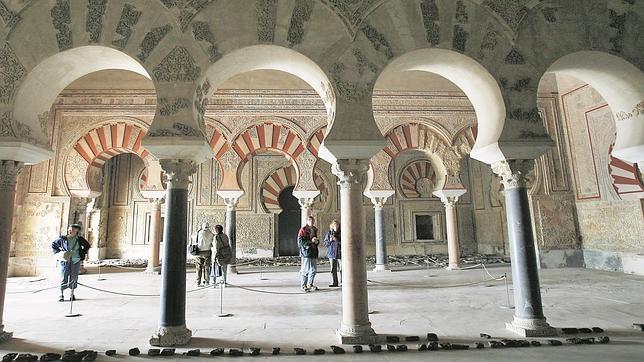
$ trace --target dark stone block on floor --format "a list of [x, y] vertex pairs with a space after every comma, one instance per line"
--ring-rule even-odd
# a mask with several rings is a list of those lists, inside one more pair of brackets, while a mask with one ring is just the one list
[[537, 341], [531, 341], [530, 344], [535, 347], [539, 347], [542, 346], [541, 342]]
[[34, 362], [38, 360], [38, 356], [36, 355], [31, 354], [27, 353], [20, 353], [22, 354], [18, 354], [14, 361], [21, 362]]
[[105, 355], [109, 356], [113, 356], [116, 355], [116, 350], [112, 350], [114, 349], [110, 350], [106, 350], [105, 352]]
[[595, 333], [602, 333], [605, 331], [602, 328], [598, 327], [592, 327], [592, 331]]
[[345, 350], [341, 347], [333, 345], [331, 347], [333, 353], [336, 354], [344, 354], [345, 352]]
[[610, 340], [608, 336], [603, 336], [598, 338], [598, 343], [602, 344], [606, 344], [610, 342]]
[[191, 350], [188, 350], [186, 354], [188, 355], [186, 356], [194, 356], [192, 357], [200, 356], [201, 354], [200, 349], [195, 349]]
[[17, 357], [18, 353], [7, 353], [9, 354], [5, 354], [2, 359], [2, 362], [7, 362], [12, 361]]
[[90, 362], [95, 361], [98, 355], [98, 352], [94, 351], [85, 351], [87, 352], [83, 357], [81, 361], [86, 362]]
[[593, 329], [588, 328], [580, 328], [578, 329], [579, 333], [583, 333], [585, 334], [594, 332], [591, 330]]
[[230, 350], [229, 348], [229, 355], [231, 356], [240, 357], [238, 356], [243, 356], [243, 351], [239, 349], [235, 349], [231, 348]]
[[[160, 355], [163, 356], [173, 356], [175, 353], [175, 349], [173, 348], [165, 348], [161, 351]], [[223, 350], [222, 348], [222, 352], [223, 354]]]
[[[42, 355], [41, 354], [40, 361], [55, 361], [61, 359], [61, 354], [55, 353], [46, 353]], [[12, 361], [15, 357], [15, 355], [14, 358], [11, 358]]]
[[66, 355], [72, 355], [76, 354], [76, 350], [74, 349], [68, 349], [70, 350], [66, 350], [63, 352], [63, 356]]
[[578, 333], [578, 329], [576, 328], [562, 328], [562, 333], [565, 334], [576, 334]]
[[484, 333], [480, 333], [480, 337], [483, 338], [490, 339], [492, 338], [491, 335]]
[[362, 353], [363, 351], [363, 347], [360, 345], [352, 345], [354, 353]]
[[440, 348], [446, 350], [451, 350], [452, 348], [452, 344], [450, 343], [439, 343]]
[[396, 347], [394, 345], [388, 344], [386, 346], [388, 351], [390, 352], [394, 352], [396, 351]]
[[548, 339], [548, 343], [553, 346], [561, 346], [564, 344], [559, 340], [550, 339], [549, 341]]
[[464, 350], [469, 349], [470, 346], [469, 345], [461, 344], [451, 344], [452, 349], [455, 350]]
[[132, 356], [137, 356], [141, 353], [140, 352], [139, 348], [135, 347], [136, 348], [131, 348], [128, 352], [129, 355]]
[[272, 350], [272, 355], [279, 355], [281, 350], [281, 348], [279, 347], [273, 347]]
[[400, 340], [401, 339], [397, 336], [387, 336], [386, 338], [386, 342], [391, 343], [398, 343]]
[[420, 351], [426, 351], [427, 349], [427, 345], [423, 343], [417, 345], [417, 350]]
[[325, 350], [323, 349], [314, 349], [314, 350], [313, 354], [316, 355], [321, 355], [325, 354]]
[[304, 355], [306, 354], [306, 350], [302, 348], [294, 348], [295, 354], [298, 355]]
[[416, 342], [420, 340], [420, 337], [418, 336], [406, 336], [405, 339], [405, 341], [410, 342]]
[[639, 329], [644, 332], [644, 323], [633, 323], [633, 327], [636, 329]]
[[436, 342], [438, 341], [438, 337], [437, 334], [433, 333], [427, 333], [427, 340], [431, 342]]
[[161, 354], [161, 350], [156, 348], [150, 348], [152, 349], [148, 349], [147, 355], [150, 356], [159, 356]]
[[212, 356], [220, 356], [224, 354], [224, 349], [222, 348], [216, 348], [212, 350], [211, 349], [210, 354]]
[[437, 351], [439, 349], [439, 345], [438, 342], [433, 341], [428, 343], [428, 350], [433, 351]]
[[370, 343], [369, 348], [372, 353], [378, 353], [382, 352], [382, 345], [376, 344], [371, 344]]
[[476, 344], [476, 349], [484, 349], [484, 343], [478, 342], [474, 343]]
[[400, 345], [396, 346], [396, 351], [400, 352], [404, 352], [408, 351], [408, 346], [406, 345]]
[[260, 355], [261, 349], [259, 348], [249, 348], [249, 355], [252, 356], [256, 356]]
[[61, 361], [66, 362], [81, 362], [83, 357], [79, 354], [74, 352], [75, 353], [64, 354], [61, 359]]
[[505, 347], [505, 344], [498, 341], [489, 341], [488, 343], [491, 349], [492, 348], [501, 348]]

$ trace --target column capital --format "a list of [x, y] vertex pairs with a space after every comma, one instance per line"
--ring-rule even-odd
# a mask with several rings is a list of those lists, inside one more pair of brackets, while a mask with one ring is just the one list
[[218, 190], [217, 195], [224, 199], [224, 203], [226, 204], [228, 210], [236, 210], [239, 200], [244, 193], [244, 191], [240, 190]]
[[160, 207], [164, 203], [165, 199], [164, 197], [159, 197], [161, 198], [148, 198], [148, 202], [152, 204], [155, 208]]
[[304, 208], [310, 208], [314, 202], [314, 198], [309, 198], [305, 197], [303, 198], [298, 198], [298, 202], [301, 207]]
[[333, 174], [337, 176], [339, 180], [338, 183], [342, 188], [352, 188], [357, 186], [359, 187], [367, 174], [370, 164], [368, 159], [339, 159], [333, 164], [332, 169]]
[[528, 176], [534, 167], [534, 160], [530, 159], [523, 160], [508, 160], [496, 162], [491, 165], [492, 171], [503, 179], [500, 181], [504, 184], [504, 189], [509, 189], [522, 187], [525, 188], [528, 181]]
[[166, 174], [168, 184], [168, 188], [183, 189], [187, 189], [190, 182], [190, 177], [197, 171], [197, 165], [193, 160], [175, 159], [162, 159], [160, 162], [161, 167]]
[[15, 191], [15, 188], [17, 176], [23, 165], [23, 163], [21, 162], [9, 160], [0, 160], [0, 192], [11, 192]]

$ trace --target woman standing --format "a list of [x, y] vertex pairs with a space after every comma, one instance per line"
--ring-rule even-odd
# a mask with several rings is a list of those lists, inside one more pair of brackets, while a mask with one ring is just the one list
[[329, 259], [331, 267], [331, 271], [333, 282], [329, 287], [339, 287], [338, 278], [338, 271], [342, 272], [341, 271], [341, 266], [340, 262], [341, 256], [341, 245], [340, 226], [338, 220], [333, 220], [329, 227], [329, 230], [325, 236], [324, 240], [324, 244], [327, 250], [327, 255]]

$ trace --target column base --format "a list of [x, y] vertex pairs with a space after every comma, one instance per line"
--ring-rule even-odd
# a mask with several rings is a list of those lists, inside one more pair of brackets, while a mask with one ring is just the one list
[[161, 274], [161, 267], [159, 266], [155, 266], [157, 267], [149, 267], [144, 270], [144, 273], [147, 274]]
[[342, 324], [340, 329], [336, 330], [336, 334], [341, 344], [358, 344], [362, 345], [373, 344], [381, 342], [382, 338], [379, 337], [372, 328], [370, 322], [366, 325], [358, 326], [347, 326]]
[[375, 272], [391, 272], [391, 271], [388, 265], [384, 264], [376, 264], [373, 270]]
[[512, 322], [506, 323], [506, 329], [507, 329], [523, 337], [549, 337], [558, 335], [557, 329], [550, 326], [547, 322], [545, 318], [541, 319], [527, 319], [519, 318], [515, 316]]
[[2, 342], [10, 340], [13, 336], [13, 332], [8, 332], [4, 330], [4, 325], [0, 325], [0, 342]]
[[192, 333], [185, 325], [175, 326], [159, 327], [150, 339], [149, 343], [153, 346], [169, 347], [179, 345], [184, 345], [190, 342]]
[[457, 265], [451, 264], [444, 269], [449, 270], [451, 271], [454, 270], [461, 270], [460, 265], [456, 264]]

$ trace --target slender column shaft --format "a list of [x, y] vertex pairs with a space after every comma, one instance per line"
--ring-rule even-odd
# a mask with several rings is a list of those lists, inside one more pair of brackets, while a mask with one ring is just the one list
[[445, 202], [447, 237], [448, 249], [449, 269], [458, 269], [460, 261], [460, 243], [458, 235], [457, 217], [456, 208], [453, 202]]
[[301, 224], [299, 225], [303, 226], [306, 225], [308, 217], [312, 215], [312, 207], [314, 200], [314, 198], [308, 197], [299, 197], [298, 200], [299, 205], [300, 203], [301, 209]]
[[383, 210], [382, 206], [374, 206], [375, 230], [376, 254], [376, 265], [380, 265], [383, 269], [387, 267], [388, 262], [386, 244], [384, 234], [384, 221]]
[[15, 193], [16, 181], [18, 173], [22, 167], [22, 163], [8, 160], [9, 161], [2, 160], [0, 163], [0, 206], [0, 238], [0, 341], [9, 340], [14, 333], [5, 331], [3, 321], [6, 286], [7, 279], [13, 217], [15, 197]]
[[525, 336], [550, 336], [556, 334], [556, 330], [549, 326], [543, 313], [535, 248], [534, 244], [528, 196], [526, 185], [526, 177], [534, 165], [533, 160], [514, 160], [496, 163], [492, 165], [493, 171], [501, 176], [503, 180], [506, 205], [505, 204], [510, 244], [510, 251], [515, 304], [514, 320], [507, 324], [508, 329]]
[[341, 245], [343, 273], [342, 300], [342, 320], [341, 327], [338, 333], [343, 343], [372, 343], [375, 335], [368, 317], [368, 300], [366, 262], [362, 226], [364, 222], [362, 206], [362, 181], [368, 169], [368, 160], [339, 160], [334, 166], [334, 172], [339, 179], [341, 204], [341, 223], [343, 232]]
[[226, 233], [229, 237], [229, 241], [232, 253], [232, 258], [230, 263], [228, 266], [228, 272], [233, 273], [238, 273], [235, 265], [237, 261], [236, 260], [236, 211], [237, 199], [233, 200], [227, 200], [226, 221], [225, 227]]
[[161, 346], [183, 345], [189, 342], [191, 337], [191, 331], [185, 325], [186, 286], [187, 228], [188, 194], [189, 176], [195, 172], [196, 168], [194, 162], [186, 160], [161, 160], [161, 165], [166, 173], [168, 180], [166, 195], [166, 221], [164, 227], [164, 255], [162, 269], [162, 279], [160, 305], [160, 323], [156, 334], [150, 339], [150, 344]]
[[161, 217], [161, 200], [156, 200], [156, 198], [153, 202], [153, 208], [151, 212], [150, 231], [150, 238], [149, 242], [150, 252], [148, 263], [146, 270], [146, 272], [157, 272], [159, 268], [160, 237], [162, 232]]

